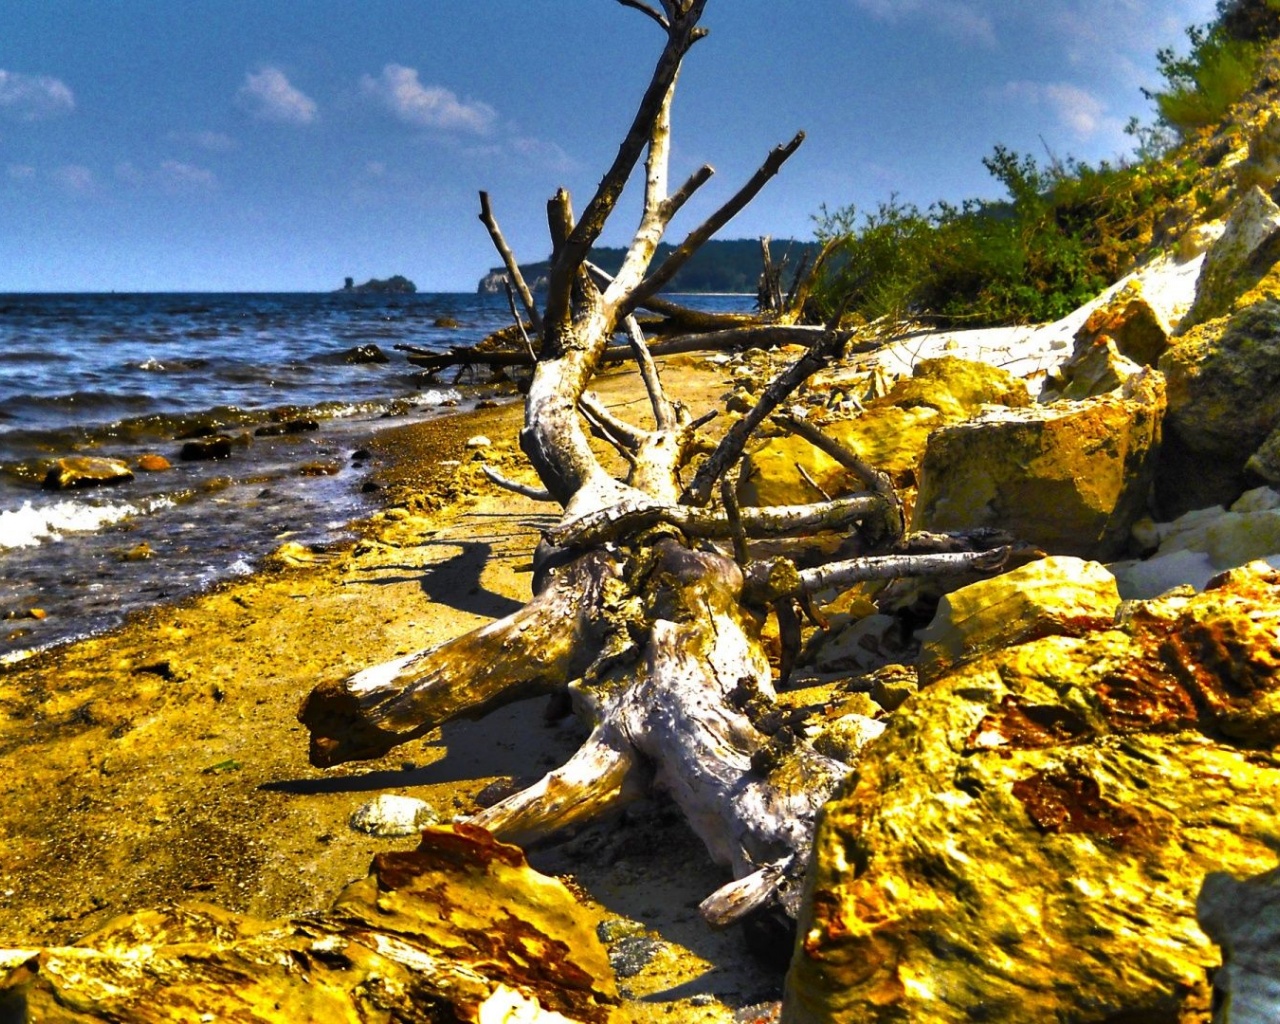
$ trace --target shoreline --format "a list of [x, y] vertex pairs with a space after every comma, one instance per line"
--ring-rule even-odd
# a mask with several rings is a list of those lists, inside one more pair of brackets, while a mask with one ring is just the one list
[[[320, 772], [307, 763], [306, 732], [294, 719], [301, 700], [320, 678], [339, 676], [454, 637], [518, 608], [529, 595], [536, 530], [559, 510], [495, 488], [480, 476], [481, 460], [519, 478], [525, 464], [516, 442], [523, 406], [516, 402], [412, 424], [387, 425], [365, 441], [384, 462], [376, 471], [387, 505], [350, 527], [358, 539], [318, 553], [287, 548], [250, 576], [226, 581], [203, 593], [133, 615], [123, 625], [0, 668], [0, 763], [6, 812], [0, 819], [0, 947], [64, 944], [124, 913], [181, 902], [203, 902], [265, 918], [326, 906], [346, 883], [365, 874], [375, 853], [415, 846], [415, 838], [379, 839], [351, 830], [347, 819], [359, 807], [383, 791], [425, 799], [444, 820], [476, 811], [481, 790], [496, 781], [534, 778], [570, 757], [583, 735], [575, 719], [547, 726], [541, 699], [504, 708], [478, 722], [453, 723], [380, 759]], [[617, 819], [529, 853], [534, 868], [574, 876], [600, 917], [638, 920], [654, 941], [652, 962], [622, 982], [642, 1003], [628, 1003], [628, 1019], [665, 1019], [676, 1004], [709, 1020], [731, 1020], [733, 1008], [777, 998], [781, 979], [751, 959], [741, 930], [713, 934], [697, 915], [696, 903], [727, 879], [680, 820], [659, 801], [641, 801]], [[724, 369], [683, 356], [668, 363], [674, 397], [711, 405], [725, 389]], [[614, 371], [600, 383], [608, 401], [628, 406], [646, 401], [636, 375]], [[482, 450], [466, 444], [481, 433], [493, 442]]]

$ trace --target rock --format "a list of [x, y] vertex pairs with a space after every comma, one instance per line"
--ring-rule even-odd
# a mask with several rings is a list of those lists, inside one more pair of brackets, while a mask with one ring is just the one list
[[[1031, 404], [1025, 383], [1000, 368], [952, 357], [922, 360], [911, 378], [896, 382], [886, 395], [868, 403], [860, 416], [825, 424], [822, 430], [891, 477], [899, 487], [914, 487], [918, 466], [930, 434], [944, 425], [962, 420], [992, 403], [1017, 408]], [[859, 487], [852, 473], [799, 437], [787, 435], [771, 439], [747, 456], [738, 490], [741, 504], [759, 506], [814, 502], [822, 497], [798, 470], [800, 466], [828, 494], [842, 494]]]
[[1161, 357], [1159, 366], [1167, 381], [1168, 412], [1165, 423], [1166, 437], [1157, 477], [1157, 501], [1162, 511], [1171, 518], [1192, 509], [1233, 502], [1246, 487], [1245, 465], [1280, 425], [1280, 301], [1263, 300], [1234, 315], [1197, 326]]
[[444, 315], [436, 317], [433, 321], [433, 326], [437, 328], [446, 329], [455, 329], [461, 327], [461, 323], [455, 318], [451, 316]]
[[783, 1014], [787, 1023], [925, 1021], [936, 1023], [1203, 1019], [1207, 1016], [1207, 974], [1219, 957], [1195, 922], [1195, 901], [1205, 874], [1228, 864], [1234, 873], [1250, 875], [1275, 866], [1266, 838], [1274, 829], [1280, 763], [1260, 753], [1280, 742], [1280, 573], [1253, 566], [1229, 574], [1204, 594], [1142, 603], [1116, 627], [1074, 636], [1047, 636], [980, 656], [922, 689], [891, 717], [820, 819]]
[[1250, 135], [1247, 157], [1235, 167], [1237, 186], [1242, 191], [1256, 187], [1265, 192], [1271, 192], [1280, 177], [1280, 118], [1272, 114], [1260, 123]]
[[911, 696], [918, 691], [920, 686], [917, 667], [911, 665], [890, 665], [869, 674], [866, 680], [870, 683], [868, 692], [873, 701], [886, 711], [891, 712], [897, 710]]
[[231, 455], [233, 444], [233, 439], [226, 435], [215, 434], [186, 441], [181, 448], [179, 458], [184, 461], [206, 461], [226, 458]]
[[368, 877], [346, 888], [328, 911], [269, 922], [195, 903], [120, 917], [71, 947], [5, 951], [0, 966], [0, 1008], [21, 1007], [22, 1019], [74, 1022], [168, 1020], [170, 1010], [193, 1008], [183, 1019], [271, 1024], [281, 1021], [357, 1022], [446, 1020], [532, 1024], [607, 1024], [619, 999], [608, 960], [586, 913], [563, 884], [529, 869], [519, 848], [496, 842], [486, 831], [468, 826], [427, 829], [417, 850], [378, 854]]
[[1178, 240], [1178, 256], [1181, 261], [1187, 262], [1206, 252], [1221, 237], [1225, 230], [1225, 224], [1219, 220], [1196, 224], [1187, 229]]
[[121, 554], [121, 560], [127, 562], [136, 562], [149, 560], [153, 556], [154, 551], [146, 541], [142, 541]]
[[321, 428], [318, 421], [311, 419], [295, 419], [284, 422], [269, 424], [256, 428], [254, 432], [254, 436], [278, 436], [317, 431]]
[[1060, 400], [1079, 401], [1109, 393], [1119, 388], [1143, 369], [1141, 365], [1123, 355], [1112, 338], [1104, 336], [1065, 362], [1046, 380], [1040, 395], [1041, 402], [1051, 402]]
[[467, 448], [477, 449], [490, 447], [492, 443], [488, 437], [483, 435], [476, 435], [469, 438], [466, 443]]
[[1240, 881], [1225, 872], [1212, 872], [1205, 880], [1197, 902], [1197, 917], [1202, 928], [1222, 949], [1223, 965], [1214, 975], [1215, 1002], [1220, 1008], [1214, 1019], [1215, 1024], [1269, 1024], [1280, 1019], [1280, 868]]
[[145, 472], [159, 472], [166, 471], [172, 468], [172, 465], [168, 459], [161, 455], [153, 453], [142, 455], [137, 461], [137, 468]]
[[43, 484], [46, 489], [56, 490], [114, 485], [134, 480], [134, 474], [127, 464], [121, 460], [109, 458], [86, 456], [73, 456], [59, 459], [47, 472]]
[[1124, 547], [1132, 524], [1143, 514], [1155, 466], [1165, 405], [1164, 384], [1159, 374], [1146, 369], [1115, 392], [1080, 402], [1062, 402], [1033, 408], [992, 410], [972, 420], [939, 429], [928, 440], [912, 522], [913, 529], [938, 532], [988, 526], [1004, 530], [1051, 553], [1100, 559], [1116, 555]]
[[1093, 311], [1075, 335], [1075, 356], [1086, 351], [1103, 338], [1110, 338], [1121, 355], [1143, 366], [1153, 367], [1169, 345], [1172, 328], [1163, 315], [1153, 307], [1145, 294], [1140, 280], [1135, 277], [1105, 303]]
[[922, 649], [917, 666], [921, 682], [927, 683], [964, 660], [1038, 636], [1078, 636], [1113, 625], [1121, 599], [1114, 577], [1101, 564], [1063, 555], [1032, 562], [996, 577], [965, 586], [942, 597], [934, 618], [920, 634]]
[[341, 467], [337, 462], [315, 461], [302, 464], [297, 471], [299, 475], [311, 477], [330, 476], [336, 475], [341, 471]]
[[384, 364], [389, 363], [390, 359], [382, 349], [376, 344], [366, 344], [346, 350], [343, 354], [343, 362], [353, 365], [372, 364]]
[[1224, 233], [1209, 249], [1197, 283], [1195, 302], [1179, 326], [1181, 331], [1231, 312], [1236, 300], [1253, 286], [1275, 260], [1275, 251], [1280, 243], [1280, 208], [1258, 187], [1247, 190], [1228, 217]]
[[382, 794], [357, 809], [351, 816], [349, 825], [352, 829], [382, 838], [398, 837], [416, 834], [424, 827], [438, 822], [438, 816], [433, 808], [426, 802], [418, 799], [390, 794]]
[[1175, 587], [1188, 585], [1198, 590], [1223, 571], [1262, 559], [1280, 569], [1280, 492], [1264, 487], [1247, 492], [1227, 510], [1217, 506], [1187, 513], [1170, 523], [1150, 524], [1149, 531], [1158, 547], [1146, 558], [1113, 563], [1109, 568], [1116, 578], [1121, 596], [1127, 599], [1144, 599], [1157, 596]]
[[1254, 454], [1247, 461], [1245, 466], [1246, 470], [1264, 479], [1273, 484], [1280, 484], [1280, 426], [1277, 426]]

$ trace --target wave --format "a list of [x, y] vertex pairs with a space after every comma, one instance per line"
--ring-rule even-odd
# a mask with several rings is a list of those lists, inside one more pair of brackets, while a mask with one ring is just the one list
[[110, 503], [98, 504], [66, 500], [45, 506], [34, 506], [27, 500], [20, 509], [0, 512], [0, 550], [36, 546], [49, 541], [58, 541], [67, 533], [93, 532], [134, 517], [173, 507], [176, 503], [168, 497], [157, 497], [134, 503]]

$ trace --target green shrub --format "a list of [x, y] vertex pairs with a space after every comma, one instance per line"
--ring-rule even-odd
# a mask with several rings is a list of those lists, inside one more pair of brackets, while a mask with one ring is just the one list
[[862, 318], [977, 326], [1048, 321], [1065, 315], [1122, 275], [1151, 240], [1154, 217], [1166, 202], [1190, 189], [1190, 169], [1156, 161], [1131, 167], [1089, 166], [1071, 160], [1042, 170], [1033, 158], [998, 147], [983, 163], [1005, 188], [1009, 199], [998, 202], [935, 203], [927, 212], [893, 198], [860, 220], [853, 206], [832, 213], [824, 207], [817, 218], [819, 241], [838, 239], [839, 247], [815, 293], [814, 318], [827, 318], [841, 302]]

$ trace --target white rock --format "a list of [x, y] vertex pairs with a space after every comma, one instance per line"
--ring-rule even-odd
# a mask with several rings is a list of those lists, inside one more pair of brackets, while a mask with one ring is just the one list
[[1121, 596], [1127, 599], [1149, 599], [1180, 585], [1190, 585], [1201, 591], [1209, 580], [1223, 571], [1260, 559], [1280, 569], [1280, 493], [1268, 486], [1247, 492], [1227, 510], [1219, 507], [1191, 511], [1170, 523], [1141, 523], [1140, 542], [1149, 543], [1153, 535], [1159, 538], [1159, 548], [1146, 559], [1117, 562], [1108, 566], [1116, 578]]
[[373, 800], [357, 809], [350, 818], [350, 826], [355, 830], [383, 838], [413, 835], [426, 826], [438, 822], [438, 816], [430, 805], [419, 799], [389, 794], [382, 794]]
[[488, 437], [483, 435], [475, 435], [468, 439], [466, 443], [468, 448], [485, 448], [490, 447], [492, 443]]

